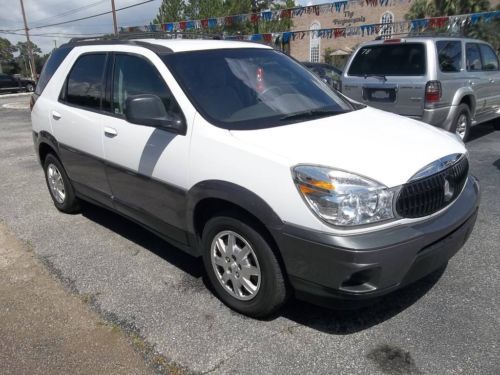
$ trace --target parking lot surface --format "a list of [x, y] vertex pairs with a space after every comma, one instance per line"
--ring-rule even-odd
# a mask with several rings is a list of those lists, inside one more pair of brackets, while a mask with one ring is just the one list
[[474, 127], [469, 147], [472, 173], [479, 177], [482, 189], [482, 200], [478, 221], [469, 241], [444, 269], [399, 292], [389, 295], [372, 306], [352, 311], [329, 310], [293, 300], [275, 317], [266, 321], [253, 320], [234, 313], [219, 302], [205, 286], [202, 264], [127, 220], [90, 204], [84, 204], [81, 215], [60, 214], [53, 205], [33, 149], [27, 96], [0, 98], [0, 169], [2, 177], [0, 184], [0, 219], [17, 237], [30, 243], [39, 259], [62, 281], [71, 293], [91, 295], [89, 304], [107, 320], [135, 332], [167, 359], [194, 372], [253, 374], [274, 373], [299, 374], [500, 374], [500, 324], [498, 282], [500, 277], [500, 134], [489, 124]]

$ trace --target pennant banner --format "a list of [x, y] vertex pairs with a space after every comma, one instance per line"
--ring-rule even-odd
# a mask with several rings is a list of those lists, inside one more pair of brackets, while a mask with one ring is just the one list
[[[285, 44], [293, 40], [299, 40], [312, 33], [311, 38], [327, 39], [378, 35], [381, 31], [390, 30], [389, 34], [421, 33], [420, 32], [445, 29], [451, 32], [458, 32], [465, 26], [470, 24], [474, 25], [480, 22], [490, 22], [500, 17], [500, 11], [485, 12], [444, 17], [438, 17], [403, 21], [391, 23], [367, 24], [362, 25], [311, 30], [291, 31], [261, 34], [243, 35], [221, 35], [221, 39], [234, 40], [247, 40], [268, 43]], [[121, 27], [120, 32], [136, 33], [141, 32], [165, 32], [172, 33], [190, 31], [206, 28], [214, 28], [218, 26], [233, 25], [241, 21], [241, 17], [248, 16], [247, 20], [254, 23], [260, 20], [268, 20], [273, 18], [273, 11], [245, 15], [231, 16], [221, 18], [213, 18], [201, 20], [187, 20], [174, 23], [152, 24], [143, 26]], [[289, 9], [290, 13], [285, 13], [289, 17], [297, 17], [296, 12], [309, 12], [313, 13], [320, 12], [323, 5], [312, 6]], [[342, 1], [328, 5], [334, 11], [345, 8], [351, 1]], [[372, 6], [387, 4], [386, 0], [364, 0], [368, 6]], [[192, 36], [197, 36], [194, 31]]]

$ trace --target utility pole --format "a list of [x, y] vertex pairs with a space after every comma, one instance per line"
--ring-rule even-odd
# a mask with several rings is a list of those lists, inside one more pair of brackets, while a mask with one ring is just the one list
[[116, 37], [118, 34], [117, 24], [116, 15], [115, 4], [114, 0], [111, 0], [112, 10], [113, 19], [114, 33]]
[[29, 35], [29, 29], [28, 29], [26, 17], [24, 7], [23, 0], [20, 0], [25, 31], [26, 35], [27, 43], [27, 48], [30, 64], [31, 78], [36, 81], [36, 69], [35, 64], [32, 47]]

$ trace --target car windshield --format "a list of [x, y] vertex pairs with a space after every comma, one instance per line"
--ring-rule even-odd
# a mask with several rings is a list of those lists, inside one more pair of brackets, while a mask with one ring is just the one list
[[348, 74], [352, 76], [371, 76], [375, 75], [382, 76], [415, 76], [424, 75], [426, 71], [426, 65], [425, 46], [421, 43], [399, 43], [395, 44], [381, 44], [362, 47], [357, 53], [349, 69]]
[[325, 84], [300, 64], [282, 53], [270, 49], [256, 48], [237, 48], [175, 53], [163, 56], [165, 62], [185, 92], [201, 114], [214, 125], [228, 129], [253, 129], [273, 127], [310, 119], [330, 116], [353, 110], [353, 106], [346, 100], [337, 95]]

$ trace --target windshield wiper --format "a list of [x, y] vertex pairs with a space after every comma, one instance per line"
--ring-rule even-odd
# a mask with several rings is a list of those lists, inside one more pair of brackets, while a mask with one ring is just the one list
[[372, 77], [382, 79], [385, 83], [387, 80], [387, 79], [385, 75], [379, 74], [365, 74], [364, 77], [365, 79], [369, 77]]
[[292, 120], [306, 118], [316, 118], [323, 117], [332, 116], [340, 114], [347, 112], [348, 111], [336, 110], [322, 110], [316, 109], [318, 110], [308, 110], [300, 112], [298, 112], [286, 115], [280, 118], [280, 121]]

